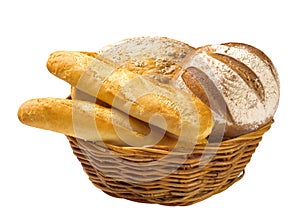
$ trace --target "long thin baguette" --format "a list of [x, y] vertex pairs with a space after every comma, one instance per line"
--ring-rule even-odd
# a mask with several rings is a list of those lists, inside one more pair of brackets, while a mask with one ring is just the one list
[[143, 146], [149, 144], [169, 144], [174, 145], [176, 140], [168, 137], [161, 133], [155, 133], [157, 130], [150, 130], [147, 124], [128, 116], [121, 112], [115, 111], [114, 112], [109, 108], [104, 107], [88, 102], [84, 101], [55, 98], [41, 98], [39, 99], [33, 99], [26, 102], [19, 107], [18, 116], [20, 121], [25, 124], [31, 126], [61, 133], [67, 135], [91, 141], [100, 141], [121, 145]]
[[[210, 134], [213, 126], [213, 118], [210, 109], [201, 101], [197, 98], [187, 94], [169, 85], [163, 84], [145, 75], [141, 76], [122, 68], [116, 68], [108, 62], [94, 58], [78, 52], [72, 52], [60, 51], [51, 54], [48, 60], [47, 65], [48, 70], [53, 74], [69, 83], [79, 89], [105, 102], [134, 117], [163, 129], [183, 139], [187, 139], [199, 143]], [[154, 117], [155, 113], [161, 117]]]

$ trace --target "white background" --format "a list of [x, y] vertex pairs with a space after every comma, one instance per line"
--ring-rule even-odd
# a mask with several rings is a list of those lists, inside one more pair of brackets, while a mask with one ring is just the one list
[[[299, 218], [299, 147], [299, 120], [297, 103], [299, 99], [299, 42], [300, 36], [298, 31], [300, 17], [296, 1], [262, 1], [216, 1], [212, 0], [200, 1], [165, 1], [161, 0], [143, 1], [63, 1], [59, 0], [45, 1], [20, 1], [13, 0], [0, 2], [0, 24], [1, 104], [0, 197], [0, 218], [161, 218], [270, 218], [278, 216], [282, 218]], [[59, 134], [24, 126], [17, 120], [17, 111], [20, 104], [29, 99], [39, 97], [67, 97], [70, 86], [48, 73], [45, 64], [49, 54], [56, 50], [79, 50], [94, 51], [106, 45], [129, 37], [148, 36], [165, 36], [183, 41], [193, 46], [234, 41], [248, 43], [261, 49], [272, 59], [278, 70], [281, 81], [281, 96], [279, 108], [275, 116], [275, 123], [264, 138], [246, 169], [246, 174], [244, 178], [227, 190], [204, 201], [187, 207], [169, 207], [138, 203], [110, 197], [94, 187], [89, 181], [71, 150], [65, 137]]]

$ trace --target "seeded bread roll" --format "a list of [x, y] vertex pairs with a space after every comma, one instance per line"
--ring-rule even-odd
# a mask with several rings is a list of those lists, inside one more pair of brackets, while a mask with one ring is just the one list
[[152, 37], [137, 37], [124, 40], [114, 44], [112, 44], [103, 48], [98, 52], [100, 56], [112, 61], [135, 73], [143, 75], [150, 75], [157, 80], [163, 83], [171, 85], [182, 90], [187, 91], [185, 86], [183, 86], [175, 80], [182, 69], [183, 64], [190, 58], [190, 54], [194, 54], [195, 48], [185, 43], [166, 37]]
[[[109, 45], [103, 48], [99, 51], [99, 55], [114, 62], [120, 65], [131, 60], [135, 60], [137, 63], [152, 58], [155, 60], [170, 61], [177, 63], [180, 67], [190, 53], [194, 52], [195, 48], [185, 43], [172, 39], [165, 37], [148, 37], [137, 37], [124, 40], [114, 44]], [[164, 73], [164, 70], [162, 69], [161, 73]], [[167, 70], [168, 66], [164, 69]]]
[[271, 60], [261, 51], [249, 45], [238, 43], [227, 43], [219, 45], [210, 45], [199, 48], [194, 54], [192, 54], [189, 61], [185, 63], [184, 67], [187, 71], [182, 74], [178, 80], [184, 81], [184, 85], [194, 94], [211, 107], [214, 112], [214, 117], [216, 121], [216, 125], [226, 122], [225, 137], [234, 137], [257, 129], [271, 120], [277, 108], [279, 99], [279, 81], [277, 72]]

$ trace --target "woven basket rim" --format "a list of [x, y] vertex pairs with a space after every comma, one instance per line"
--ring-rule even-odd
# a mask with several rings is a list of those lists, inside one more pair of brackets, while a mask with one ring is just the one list
[[229, 139], [222, 141], [222, 142], [226, 143], [239, 140], [243, 140], [250, 139], [257, 136], [261, 136], [270, 129], [271, 125], [274, 123], [274, 119], [273, 118], [269, 120], [266, 124], [259, 128], [251, 132], [243, 134], [243, 135], [238, 136], [234, 138]]
[[[172, 151], [170, 146], [166, 145], [155, 145], [139, 146], [121, 145], [117, 145], [108, 143], [100, 142], [95, 142], [83, 140], [84, 139], [74, 138], [78, 141], [82, 141], [89, 142], [92, 144], [99, 145], [103, 146], [103, 143], [107, 148], [107, 149], [124, 153], [131, 153], [134, 151], [157, 153], [163, 155], [165, 155], [171, 152], [172, 153], [180, 155], [183, 154], [180, 152]], [[238, 142], [243, 142], [252, 141], [252, 139], [254, 139], [261, 138], [265, 132], [267, 132], [270, 128], [274, 121], [272, 118], [269, 122], [260, 128], [256, 130], [236, 137], [219, 142], [215, 143], [211, 143], [213, 145], [213, 149], [217, 143], [220, 150], [223, 147], [229, 148], [231, 145], [235, 145], [237, 141]], [[196, 149], [204, 149], [208, 150], [210, 149], [206, 147], [209, 147], [210, 143], [202, 143], [204, 144], [200, 144], [194, 145], [195, 150]], [[68, 138], [71, 136], [67, 136]]]

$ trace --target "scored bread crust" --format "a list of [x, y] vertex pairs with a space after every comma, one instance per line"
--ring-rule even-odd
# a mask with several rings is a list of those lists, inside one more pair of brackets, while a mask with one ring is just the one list
[[[187, 80], [185, 85], [197, 96], [204, 96], [206, 100], [215, 114], [216, 125], [219, 123], [218, 118], [225, 119], [226, 125], [225, 136], [230, 138], [253, 131], [261, 127], [272, 119], [278, 105], [279, 97], [279, 81], [277, 72], [273, 64], [265, 54], [256, 48], [243, 43], [227, 43], [218, 45], [209, 45], [198, 48], [194, 54], [190, 57], [190, 61], [185, 64], [184, 68], [193, 68], [195, 72], [193, 80]], [[193, 88], [193, 84], [197, 84], [204, 88], [199, 91]]]

